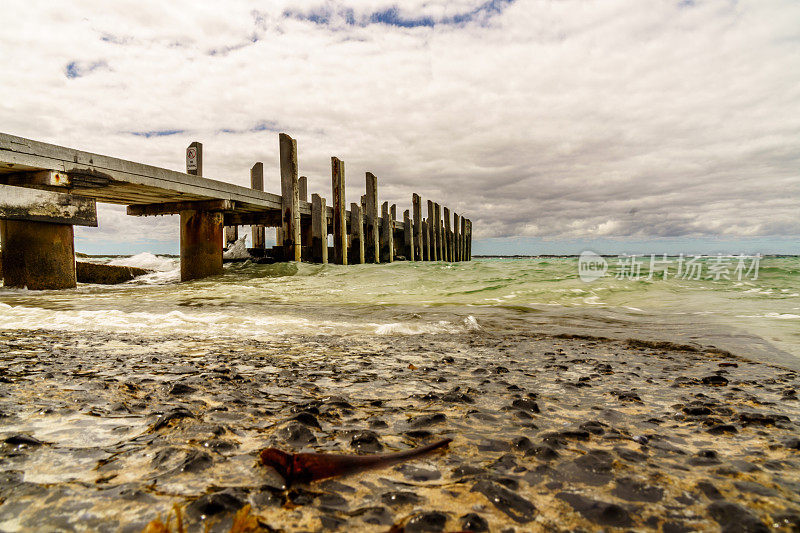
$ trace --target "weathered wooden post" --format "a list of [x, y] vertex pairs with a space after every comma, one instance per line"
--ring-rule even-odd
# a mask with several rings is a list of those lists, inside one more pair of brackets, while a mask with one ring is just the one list
[[[256, 162], [251, 169], [251, 188], [255, 190], [263, 191], [264, 187], [263, 182], [263, 162]], [[265, 246], [265, 229], [263, 225], [251, 225], [252, 235], [252, 244], [254, 249], [264, 250]]]
[[449, 262], [453, 262], [452, 251], [452, 244], [451, 223], [450, 212], [449, 208], [445, 207], [443, 208], [444, 224], [445, 259]]
[[427, 219], [423, 219], [421, 223], [422, 231], [422, 244], [424, 252], [423, 251], [424, 261], [430, 261], [430, 255], [431, 251], [430, 244], [430, 234]]
[[364, 234], [363, 217], [361, 205], [356, 203], [351, 203], [351, 213], [350, 217], [351, 231], [351, 248], [354, 256], [351, 262], [355, 264], [363, 264], [365, 261]]
[[423, 237], [421, 207], [421, 200], [418, 194], [414, 193], [412, 196], [413, 222], [413, 247], [415, 254], [414, 259], [421, 261], [425, 260], [423, 249]]
[[365, 243], [366, 262], [380, 263], [380, 252], [379, 235], [380, 229], [378, 225], [378, 206], [377, 179], [372, 173], [366, 172], [366, 211], [365, 216], [366, 220]]
[[[301, 244], [303, 251], [302, 253], [308, 257], [314, 254], [311, 249], [312, 245], [313, 233], [312, 229], [313, 223], [311, 219], [303, 219], [301, 214]], [[298, 180], [298, 188], [299, 202], [308, 202], [307, 176], [300, 176]]]
[[333, 156], [331, 159], [332, 183], [333, 205], [333, 233], [334, 263], [342, 265], [348, 265], [347, 244], [347, 230], [346, 215], [345, 192], [345, 169], [343, 161]]
[[414, 243], [414, 228], [411, 223], [410, 210], [404, 210], [404, 235], [405, 255], [408, 261], [416, 261]]
[[457, 262], [461, 261], [460, 249], [460, 216], [454, 212], [453, 215], [453, 241], [454, 257], [454, 261]]
[[238, 239], [238, 226], [225, 226], [225, 236], [226, 246], [230, 246], [235, 243]]
[[434, 202], [431, 200], [427, 200], [427, 213], [428, 215], [426, 220], [427, 224], [428, 240], [428, 244], [425, 248], [429, 251], [428, 260], [430, 261], [434, 261], [438, 260], [436, 253], [435, 233], [434, 228], [435, 215]]
[[325, 264], [328, 262], [327, 227], [327, 217], [326, 200], [317, 194], [312, 194], [312, 237], [311, 242], [312, 254], [312, 258], [314, 262]]
[[279, 138], [282, 208], [283, 248], [285, 261], [301, 261], [301, 245], [298, 173], [297, 141], [286, 134], [280, 133]]
[[440, 261], [445, 261], [444, 252], [444, 239], [442, 223], [441, 209], [441, 205], [438, 203], [434, 203], [435, 221], [436, 240], [437, 250], [437, 256]]
[[472, 223], [470, 219], [468, 219], [467, 222], [467, 261], [471, 261], [472, 257], [471, 249], [472, 241]]
[[466, 248], [466, 218], [462, 216], [460, 220], [460, 237], [461, 257], [461, 261], [467, 261]]
[[381, 261], [389, 263], [393, 262], [394, 258], [393, 225], [393, 220], [392, 220], [388, 202], [383, 202], [382, 207], [381, 234], [382, 232], [381, 243]]

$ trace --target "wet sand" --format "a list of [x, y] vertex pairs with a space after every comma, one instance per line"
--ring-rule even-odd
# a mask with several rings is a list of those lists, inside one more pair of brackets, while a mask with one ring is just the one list
[[[19, 331], [0, 332], [0, 531], [59, 530], [98, 531], [137, 531], [177, 503], [184, 505], [191, 530], [210, 520], [213, 531], [226, 529], [235, 510], [248, 503], [266, 528], [288, 531], [351, 530], [386, 531], [396, 524], [408, 531], [564, 531], [604, 529], [678, 531], [788, 531], [800, 529], [800, 409], [798, 372], [726, 355], [612, 341], [479, 331], [457, 334], [402, 336], [294, 336], [265, 341]], [[270, 446], [292, 451], [375, 453], [405, 450], [446, 437], [454, 439], [448, 450], [391, 468], [285, 489], [278, 473], [256, 463], [258, 450]]]

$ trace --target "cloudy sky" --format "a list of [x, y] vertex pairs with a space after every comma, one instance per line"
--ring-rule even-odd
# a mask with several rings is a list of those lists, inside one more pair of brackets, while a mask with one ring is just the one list
[[[203, 141], [205, 176], [249, 186], [249, 169], [255, 161], [264, 161], [266, 189], [279, 193], [278, 131], [297, 138], [301, 174], [309, 175], [309, 189], [330, 198], [330, 155], [345, 160], [348, 204], [363, 194], [365, 170], [378, 175], [380, 197], [408, 209], [412, 192], [439, 201], [474, 220], [475, 252], [528, 253], [578, 252], [587, 247], [606, 252], [800, 252], [800, 3], [795, 0], [308, 0], [249, 2], [62, 1], [4, 0], [0, 42], [0, 131], [183, 171], [186, 144]], [[100, 228], [76, 230], [77, 249], [90, 252], [178, 251], [178, 218], [140, 219], [125, 216], [121, 206], [100, 207]]]

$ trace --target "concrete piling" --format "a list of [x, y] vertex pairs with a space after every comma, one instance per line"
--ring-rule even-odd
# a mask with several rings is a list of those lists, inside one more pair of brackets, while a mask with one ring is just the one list
[[367, 262], [380, 263], [380, 253], [379, 234], [380, 232], [378, 216], [378, 208], [377, 177], [368, 171], [366, 174], [366, 200], [365, 223], [365, 253]]
[[343, 161], [336, 157], [332, 157], [331, 162], [333, 205], [333, 233], [334, 263], [342, 265], [348, 265], [347, 244], [347, 232], [346, 215], [345, 192], [345, 169]]
[[299, 196], [297, 148], [296, 140], [281, 132], [279, 139], [282, 207], [282, 217], [283, 253], [285, 261], [301, 261], [301, 246], [300, 223]]
[[328, 250], [327, 237], [328, 233], [326, 200], [317, 194], [312, 194], [312, 236], [311, 240], [312, 258], [314, 262], [325, 264], [328, 262]]
[[181, 281], [187, 281], [206, 277], [221, 274], [223, 270], [222, 255], [223, 224], [224, 220], [223, 213], [215, 211], [204, 211], [186, 210], [180, 212], [180, 229]]
[[0, 241], [2, 241], [2, 268], [5, 287], [26, 287], [31, 290], [43, 290], [73, 288], [77, 285], [74, 246], [74, 232], [73, 225], [20, 220], [0, 220]]

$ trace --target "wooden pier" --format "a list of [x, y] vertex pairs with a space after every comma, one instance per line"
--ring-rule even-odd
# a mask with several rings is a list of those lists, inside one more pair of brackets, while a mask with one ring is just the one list
[[[127, 205], [127, 213], [132, 216], [180, 215], [181, 280], [185, 281], [221, 274], [223, 245], [238, 237], [238, 226], [251, 226], [254, 253], [259, 251], [281, 261], [334, 262], [341, 265], [375, 262], [444, 260], [454, 262], [471, 260], [471, 221], [450, 210], [428, 199], [426, 219], [422, 219], [422, 198], [413, 193], [411, 207], [399, 221], [396, 206], [378, 202], [378, 178], [370, 172], [365, 173], [366, 195], [346, 210], [344, 161], [331, 157], [332, 200], [329, 205], [320, 193], [307, 198], [307, 177], [300, 176], [296, 140], [283, 133], [279, 134], [280, 195], [264, 191], [264, 164], [256, 161], [251, 170], [251, 189], [203, 177], [203, 144], [193, 141], [186, 149], [186, 173], [63, 147], [0, 133], [0, 234], [2, 241], [2, 266], [5, 285], [33, 289], [71, 288], [76, 286], [73, 225], [97, 226], [96, 202]], [[265, 227], [276, 227], [277, 246], [265, 251]], [[333, 246], [328, 250], [328, 235], [333, 235]]]

